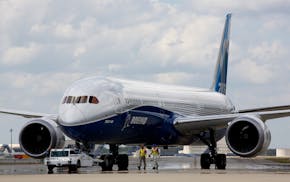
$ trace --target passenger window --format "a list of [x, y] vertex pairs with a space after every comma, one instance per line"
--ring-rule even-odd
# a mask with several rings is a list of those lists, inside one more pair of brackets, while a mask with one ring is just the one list
[[96, 104], [100, 103], [99, 102], [99, 100], [94, 96], [90, 96], [89, 99], [89, 103]]
[[89, 96], [81, 96], [80, 101], [80, 103], [86, 103], [87, 101], [87, 97]]

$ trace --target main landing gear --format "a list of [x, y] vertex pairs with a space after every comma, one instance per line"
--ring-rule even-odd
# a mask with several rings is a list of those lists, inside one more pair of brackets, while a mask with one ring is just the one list
[[119, 148], [118, 145], [115, 145], [111, 144], [110, 146], [110, 150], [111, 154], [103, 155], [102, 155], [100, 159], [104, 161], [100, 164], [102, 171], [112, 171], [113, 165], [116, 164], [118, 165], [118, 169], [119, 171], [128, 170], [128, 155], [124, 154], [119, 154], [118, 151]]
[[211, 129], [209, 130], [210, 134], [210, 142], [209, 142], [201, 137], [200, 138], [204, 144], [205, 143], [208, 147], [209, 149], [209, 153], [205, 153], [201, 155], [200, 162], [201, 168], [204, 169], [210, 169], [210, 165], [213, 164], [215, 164], [215, 168], [217, 169], [224, 170], [226, 169], [226, 155], [224, 154], [218, 154], [217, 151], [217, 146], [215, 138], [215, 134], [214, 130]]

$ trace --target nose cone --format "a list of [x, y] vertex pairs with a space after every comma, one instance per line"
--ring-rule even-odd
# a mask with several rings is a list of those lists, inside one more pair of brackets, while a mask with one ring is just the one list
[[62, 124], [67, 125], [74, 125], [86, 122], [86, 118], [84, 114], [81, 110], [80, 108], [79, 108], [75, 105], [64, 105], [64, 106], [60, 108], [59, 116], [59, 120]]

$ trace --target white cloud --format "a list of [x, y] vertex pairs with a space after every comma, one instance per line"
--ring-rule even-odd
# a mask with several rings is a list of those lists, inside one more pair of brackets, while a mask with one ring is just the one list
[[199, 12], [208, 11], [211, 13], [231, 12], [235, 13], [236, 12], [250, 15], [260, 13], [265, 14], [266, 11], [267, 16], [268, 15], [274, 13], [288, 12], [287, 11], [287, 7], [288, 9], [290, 5], [290, 1], [280, 0], [268, 0], [258, 1], [246, 0], [242, 1], [226, 0], [216, 1], [208, 0], [204, 0], [202, 1], [188, 1], [191, 3], [188, 3], [191, 7], [199, 11]]
[[[289, 67], [287, 63], [290, 55], [287, 50], [289, 45], [282, 43], [278, 41], [271, 41], [267, 42], [263, 40], [261, 43], [253, 45], [247, 48], [249, 50], [245, 51], [246, 56], [240, 55], [244, 57], [239, 60], [234, 62], [233, 67], [233, 73], [234, 77], [241, 80], [246, 83], [258, 84], [262, 85], [271, 83], [273, 84], [272, 80], [276, 79], [275, 83], [279, 84], [287, 82], [286, 78], [277, 75], [283, 75], [288, 74]], [[239, 46], [240, 51], [242, 47]], [[280, 77], [277, 81], [277, 77]]]
[[47, 31], [48, 27], [47, 25], [41, 24], [35, 24], [31, 26], [30, 32], [34, 34], [35, 33], [42, 33]]
[[[152, 62], [158, 62], [165, 66], [171, 64], [177, 65], [180, 64], [198, 66], [198, 67], [207, 65], [211, 63], [211, 60], [215, 59], [217, 55], [217, 49], [219, 42], [217, 38], [217, 32], [211, 30], [220, 28], [221, 30], [222, 26], [217, 18], [210, 16], [201, 17], [197, 16], [191, 17], [192, 16], [174, 14], [171, 18], [171, 23], [166, 21], [168, 26], [165, 30], [161, 25], [156, 31], [162, 33], [158, 33], [159, 37], [152, 37], [148, 36], [148, 39], [152, 41], [142, 45], [141, 46], [139, 53], [140, 58], [147, 58], [147, 60], [152, 60]], [[212, 41], [213, 38], [216, 41]]]
[[75, 38], [73, 37], [77, 34], [76, 32], [72, 26], [71, 24], [57, 24], [54, 29], [54, 33], [57, 37], [62, 38]]
[[31, 62], [40, 52], [41, 50], [41, 46], [36, 44], [30, 44], [29, 46], [23, 47], [11, 47], [4, 51], [3, 56], [2, 54], [1, 60], [2, 64], [8, 65], [12, 65], [27, 64]]
[[237, 78], [239, 78], [244, 81], [249, 83], [258, 84], [263, 84], [271, 82], [274, 77], [274, 75], [273, 71], [271, 71], [270, 67], [266, 65], [259, 65], [255, 62], [251, 60], [247, 59], [246, 60], [242, 60], [237, 64], [233, 67], [233, 71]]
[[108, 70], [111, 72], [116, 72], [120, 71], [123, 67], [123, 65], [119, 64], [109, 64], [108, 66]]
[[84, 74], [80, 73], [41, 73], [37, 74], [27, 73], [20, 73], [10, 72], [8, 73], [1, 73], [0, 75], [0, 79], [1, 83], [7, 87], [11, 87], [13, 89], [27, 89], [32, 92], [30, 93], [32, 94], [45, 96], [46, 95], [51, 95], [51, 94], [63, 92], [68, 85], [84, 76]]
[[261, 44], [249, 50], [249, 52], [251, 55], [253, 59], [258, 59], [262, 61], [267, 62], [271, 61], [273, 63], [279, 61], [283, 58], [287, 56], [287, 52], [288, 52], [284, 46], [281, 43], [277, 42], [270, 42], [272, 43], [266, 42], [262, 42]]
[[85, 51], [87, 51], [85, 47], [79, 47], [75, 49], [74, 54], [75, 57], [78, 57], [85, 53], [87, 52]]
[[279, 30], [288, 29], [288, 31], [290, 31], [290, 27], [288, 22], [283, 16], [279, 15], [268, 19], [267, 21], [263, 23], [263, 29], [273, 30], [276, 31], [274, 30]]
[[179, 85], [183, 84], [187, 84], [189, 82], [193, 82], [191, 81], [196, 80], [197, 76], [196, 74], [191, 74], [183, 72], [169, 72], [165, 73], [159, 73], [154, 75], [153, 77], [156, 82], [168, 84], [179, 84]]

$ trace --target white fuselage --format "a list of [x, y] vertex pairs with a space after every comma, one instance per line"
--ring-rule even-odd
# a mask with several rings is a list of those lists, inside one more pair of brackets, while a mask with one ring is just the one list
[[234, 107], [225, 95], [206, 89], [200, 89], [194, 88], [160, 84], [136, 81], [131, 81], [113, 78], [95, 77], [91, 77], [77, 81], [73, 84], [65, 91], [63, 99], [68, 96], [78, 97], [79, 96], [94, 96], [98, 98], [99, 102], [98, 104], [83, 103], [80, 104], [76, 103], [65, 104], [61, 103], [59, 111], [59, 117], [58, 121], [61, 125], [68, 126], [73, 126], [87, 124], [100, 120], [109, 118], [141, 106], [152, 106], [160, 108], [185, 116], [195, 116], [234, 113]]

